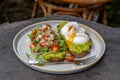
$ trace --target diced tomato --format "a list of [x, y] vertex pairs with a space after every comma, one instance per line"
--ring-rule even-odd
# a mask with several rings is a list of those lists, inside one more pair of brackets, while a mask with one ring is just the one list
[[35, 28], [32, 32], [32, 34], [36, 35], [37, 31]]
[[67, 56], [65, 59], [70, 62], [73, 62], [74, 60], [74, 56]]
[[54, 34], [56, 32], [52, 31], [51, 30], [50, 34]]
[[53, 49], [53, 46], [51, 45], [48, 47], [51, 49]]
[[59, 51], [60, 50], [60, 46], [56, 45], [53, 46], [53, 51]]
[[45, 48], [47, 47], [46, 42], [44, 42], [39, 45]]
[[47, 34], [46, 33], [44, 37], [49, 38], [51, 36]]
[[38, 44], [32, 43], [30, 44], [30, 48], [31, 48], [35, 49], [37, 45]]
[[51, 27], [47, 22], [46, 25], [47, 26], [51, 28]]
[[33, 36], [32, 40], [35, 40], [36, 38], [36, 36]]
[[49, 37], [50, 39], [50, 35], [46, 34], [44, 34], [43, 39], [48, 40]]

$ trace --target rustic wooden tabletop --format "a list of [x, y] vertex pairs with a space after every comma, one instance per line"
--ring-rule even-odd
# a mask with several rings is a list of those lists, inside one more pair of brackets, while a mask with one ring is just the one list
[[[55, 15], [44, 18], [38, 18], [30, 20], [23, 21], [11, 23], [4, 23], [0, 25], [0, 80], [120, 80], [120, 28], [111, 28], [111, 27], [96, 23], [96, 22], [89, 21], [81, 19], [76, 17], [64, 15]], [[63, 20], [76, 21], [78, 22], [89, 26], [95, 30], [102, 36], [105, 41], [106, 45], [106, 49], [105, 53], [103, 57], [95, 66], [90, 69], [85, 71], [72, 74], [64, 75], [57, 75], [49, 74], [37, 71], [30, 68], [25, 65], [18, 59], [13, 50], [12, 43], [13, 39], [18, 32], [25, 27], [29, 25], [38, 22], [45, 21], [48, 20]]]

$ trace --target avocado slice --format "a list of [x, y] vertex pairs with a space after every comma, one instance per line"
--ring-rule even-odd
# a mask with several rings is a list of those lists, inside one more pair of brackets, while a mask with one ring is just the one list
[[[66, 54], [66, 52], [57, 52], [58, 53], [50, 52], [50, 53], [43, 55], [43, 57], [46, 60], [50, 61], [51, 59], [56, 58], [59, 59], [61, 61], [61, 60], [64, 60]], [[59, 61], [55, 61], [55, 62], [59, 62]], [[54, 61], [53, 61], [54, 62]]]

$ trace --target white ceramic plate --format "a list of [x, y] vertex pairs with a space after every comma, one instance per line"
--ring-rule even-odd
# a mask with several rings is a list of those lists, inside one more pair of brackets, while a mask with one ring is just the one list
[[[28, 26], [21, 30], [15, 37], [13, 41], [13, 48], [15, 52], [15, 53], [20, 60], [25, 64], [30, 67], [36, 70], [37, 70], [48, 73], [57, 74], [66, 74], [78, 72], [85, 70], [91, 67], [100, 60], [104, 53], [105, 49], [105, 45], [104, 41], [100, 35], [94, 30], [87, 26], [82, 24], [78, 24], [83, 27], [84, 27], [89, 34], [93, 42], [91, 51], [89, 55], [85, 57], [88, 58], [92, 57], [91, 59], [89, 59], [85, 61], [79, 65], [75, 65], [74, 63], [72, 64], [60, 64], [48, 65], [42, 66], [32, 65], [28, 64], [28, 59], [26, 55], [26, 53], [29, 53], [30, 51], [29, 46], [30, 42], [29, 39], [28, 34], [30, 34], [32, 30], [40, 25], [43, 25], [47, 23], [51, 25], [54, 30], [57, 31], [56, 28], [57, 30], [57, 25], [61, 22], [63, 22], [58, 20], [57, 21], [55, 20], [53, 21], [49, 21], [39, 22]], [[92, 55], [93, 56], [95, 57], [93, 58]]]

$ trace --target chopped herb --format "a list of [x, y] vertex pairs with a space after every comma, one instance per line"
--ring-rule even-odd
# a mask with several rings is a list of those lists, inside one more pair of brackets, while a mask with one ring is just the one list
[[26, 54], [27, 58], [30, 58], [31, 54], [27, 53]]
[[48, 52], [48, 48], [42, 48], [41, 46], [41, 52], [43, 53], [44, 52]]
[[35, 58], [36, 61], [40, 61], [40, 55], [36, 55]]
[[33, 40], [33, 43], [38, 43], [40, 41], [38, 40]]
[[42, 34], [41, 31], [37, 31], [36, 35], [38, 35]]
[[29, 37], [32, 42], [34, 35], [34, 34], [28, 34]]
[[39, 46], [38, 46], [35, 48], [35, 52], [40, 52], [41, 51], [41, 47]]
[[34, 48], [30, 48], [31, 52], [34, 52]]
[[62, 47], [64, 45], [65, 41], [64, 40], [60, 40], [59, 46]]
[[48, 50], [48, 48], [43, 48], [44, 52], [47, 52]]

